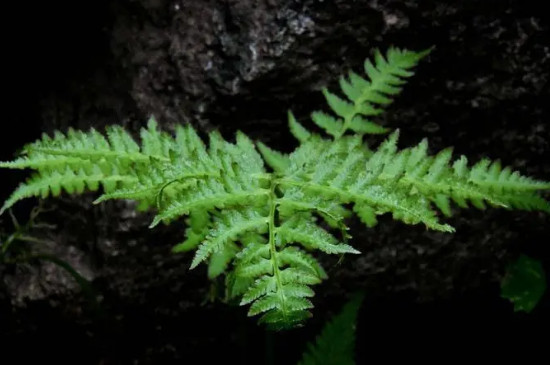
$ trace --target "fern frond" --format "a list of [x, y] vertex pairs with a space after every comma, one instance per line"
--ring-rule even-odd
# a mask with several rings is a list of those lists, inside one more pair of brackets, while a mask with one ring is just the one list
[[288, 111], [288, 121], [289, 129], [291, 133], [298, 141], [302, 142], [302, 143], [307, 141], [312, 135], [312, 133], [308, 131], [305, 127], [298, 122], [297, 121], [295, 117], [291, 111]]
[[[513, 170], [509, 167], [502, 168], [499, 161], [492, 162], [488, 159], [483, 159], [474, 165], [471, 169], [468, 179], [476, 185], [501, 192], [512, 191], [534, 191], [546, 189], [550, 189], [550, 183], [533, 179], [529, 177], [523, 176], [518, 172]], [[466, 157], [462, 156], [461, 160], [466, 162]], [[461, 168], [457, 166], [457, 169]]]
[[225, 244], [221, 249], [211, 254], [210, 259], [208, 263], [208, 279], [214, 279], [219, 276], [226, 272], [230, 263], [234, 260], [235, 256], [239, 251], [240, 247], [232, 242]]
[[259, 141], [258, 145], [258, 149], [262, 155], [267, 164], [272, 168], [274, 172], [279, 173], [284, 173], [289, 166], [288, 156], [278, 151], [272, 149]]
[[241, 190], [227, 191], [226, 186], [221, 182], [209, 180], [197, 185], [196, 189], [182, 192], [177, 198], [168, 205], [160, 209], [150, 226], [151, 228], [156, 226], [162, 221], [169, 221], [181, 216], [186, 215], [195, 210], [205, 210], [222, 209], [234, 206], [261, 205], [262, 201], [267, 197], [268, 192], [266, 189], [258, 188], [254, 190]]
[[68, 166], [76, 166], [82, 161], [79, 158], [66, 156], [62, 157], [39, 152], [35, 152], [32, 157], [26, 156], [22, 156], [13, 161], [0, 162], [0, 168], [21, 169], [25, 169], [29, 168], [34, 169], [44, 169], [48, 168], [53, 170], [62, 169]]
[[340, 87], [347, 100], [340, 97], [324, 88], [323, 93], [328, 104], [335, 116], [318, 111], [312, 113], [312, 121], [323, 129], [330, 135], [336, 138], [340, 137], [349, 130], [359, 134], [369, 133], [374, 134], [386, 133], [388, 130], [374, 123], [367, 118], [381, 114], [384, 107], [392, 102], [391, 98], [401, 92], [405, 79], [413, 75], [412, 69], [430, 51], [414, 52], [390, 48], [384, 57], [379, 51], [375, 51], [374, 62], [366, 59], [364, 67], [368, 80], [351, 71], [348, 78], [341, 77], [339, 81]]
[[355, 351], [355, 336], [357, 317], [362, 300], [362, 296], [356, 296], [343, 307], [340, 312], [329, 321], [324, 327], [321, 333], [314, 342], [309, 343], [306, 351], [303, 355], [302, 360], [297, 364], [302, 365], [354, 365], [355, 361], [354, 357]]
[[309, 311], [313, 304], [307, 298], [314, 294], [309, 286], [320, 283], [325, 276], [324, 272], [311, 256], [293, 245], [299, 244], [309, 250], [318, 250], [330, 254], [359, 253], [347, 244], [339, 243], [335, 237], [315, 224], [309, 211], [288, 216], [279, 213], [279, 223], [275, 222], [275, 213], [281, 204], [276, 194], [278, 184], [277, 180], [272, 179], [270, 193], [268, 201], [269, 207], [268, 227], [269, 239], [267, 245], [254, 245], [245, 249], [236, 268], [236, 276], [255, 278], [254, 282], [244, 294], [242, 304], [252, 303], [249, 312], [250, 317], [261, 314], [260, 322], [267, 324], [270, 328], [279, 329], [295, 326], [311, 315]]
[[550, 189], [550, 184], [523, 176], [507, 167], [502, 169], [500, 163], [484, 159], [470, 168], [467, 165], [467, 159], [464, 155], [451, 164], [452, 153], [450, 149], [444, 150], [433, 157], [427, 155], [427, 142], [423, 141], [418, 146], [404, 150], [394, 155], [394, 159], [400, 156], [404, 160], [403, 175], [398, 181], [398, 185], [412, 189], [416, 193], [427, 197], [447, 216], [451, 214], [450, 201], [454, 201], [459, 207], [466, 208], [469, 201], [474, 207], [485, 209], [485, 201], [493, 206], [529, 210], [540, 210], [550, 212], [550, 204], [537, 194], [539, 190]]
[[[69, 193], [76, 192], [80, 193], [85, 189], [95, 191], [101, 182], [106, 193], [112, 193], [118, 189], [130, 189], [139, 179], [139, 169], [147, 169], [152, 158], [166, 160], [167, 156], [159, 154], [161, 152], [151, 150], [149, 154], [145, 153], [127, 132], [120, 127], [107, 127], [107, 138], [93, 129], [88, 132], [75, 131], [70, 128], [66, 135], [55, 131], [53, 138], [45, 135], [37, 142], [27, 145], [23, 151], [25, 155], [12, 162], [6, 162], [0, 163], [0, 167], [9, 168], [30, 168], [37, 171], [32, 178], [21, 185], [5, 204], [1, 212], [8, 208], [19, 200], [33, 196], [45, 197], [49, 195], [58, 196], [62, 189]], [[168, 136], [163, 133], [158, 136], [163, 139], [162, 145], [167, 146]], [[148, 125], [149, 132], [156, 127], [156, 123], [152, 118]], [[163, 147], [166, 152], [168, 147]]]
[[363, 224], [364, 224], [368, 227], [371, 228], [377, 225], [376, 211], [375, 211], [373, 207], [367, 205], [355, 204], [353, 209]]
[[279, 214], [283, 217], [291, 217], [299, 212], [310, 212], [315, 213], [322, 217], [331, 228], [344, 228], [344, 219], [351, 215], [350, 211], [345, 208], [333, 200], [328, 200], [318, 195], [310, 194], [301, 189], [294, 187], [288, 187], [285, 191], [283, 196], [277, 200]]
[[281, 265], [289, 267], [296, 267], [302, 270], [309, 271], [314, 277], [322, 279], [327, 279], [327, 274], [317, 260], [310, 254], [304, 251], [297, 247], [290, 246], [286, 247], [279, 252], [278, 258], [281, 264]]
[[205, 260], [214, 253], [223, 250], [226, 245], [237, 240], [239, 235], [252, 230], [263, 232], [267, 230], [268, 218], [259, 214], [255, 209], [242, 209], [240, 210], [234, 209], [232, 210], [225, 210], [214, 222], [207, 236], [198, 249], [191, 265], [191, 269], [195, 268], [200, 263]]
[[171, 191], [181, 191], [195, 186], [198, 180], [213, 178], [219, 178], [218, 172], [201, 171], [197, 171], [191, 167], [187, 168], [181, 166], [177, 167], [152, 159], [151, 158], [150, 164], [143, 168], [143, 172], [138, 174], [137, 182], [128, 188], [122, 189], [118, 189], [112, 192], [101, 195], [94, 203], [99, 203], [107, 200], [116, 199], [127, 199], [139, 201], [143, 200], [147, 201], [155, 199], [154, 203], [160, 204], [164, 195], [172, 195]]
[[316, 249], [324, 252], [328, 254], [339, 254], [346, 253], [359, 254], [359, 251], [346, 244], [339, 243], [337, 239], [329, 233], [320, 227], [312, 220], [308, 216], [296, 215], [276, 229], [281, 244], [296, 242], [301, 244], [308, 249]]
[[[118, 126], [111, 126], [106, 129], [107, 139], [102, 135], [93, 129], [88, 132], [75, 131], [70, 128], [66, 135], [59, 132], [55, 133], [53, 139], [45, 135], [41, 140], [25, 147], [24, 151], [30, 158], [35, 153], [42, 153], [47, 155], [73, 157], [88, 160], [101, 160], [99, 159], [111, 160], [118, 159], [125, 162], [147, 162], [150, 156], [161, 158], [164, 156], [158, 156], [148, 155], [141, 152], [139, 146], [129, 134], [125, 130]], [[155, 121], [150, 121], [149, 126], [155, 125]]]
[[119, 183], [125, 186], [133, 183], [137, 180], [135, 177], [116, 173], [115, 171], [111, 171], [111, 174], [105, 174], [99, 167], [95, 166], [92, 170], [88, 172], [82, 169], [74, 171], [68, 167], [63, 171], [53, 170], [35, 174], [24, 183], [20, 184], [18, 188], [13, 192], [0, 209], [0, 215], [20, 200], [34, 196], [44, 198], [50, 196], [59, 196], [63, 190], [70, 194], [77, 193], [81, 193], [86, 190], [95, 191], [102, 185], [106, 191], [113, 191]]
[[279, 276], [265, 276], [255, 282], [244, 295], [242, 304], [252, 303], [249, 310], [249, 316], [255, 316], [261, 314], [260, 323], [266, 323], [271, 329], [282, 329], [296, 326], [312, 315], [307, 311], [314, 306], [308, 298], [312, 297], [315, 293], [307, 286], [319, 283], [320, 279], [309, 272], [294, 268], [287, 268], [279, 271]]
[[264, 188], [265, 171], [261, 157], [256, 150], [252, 142], [244, 134], [238, 133], [235, 145], [221, 140], [217, 134], [211, 135], [208, 158], [202, 158], [209, 164], [213, 164], [216, 168], [220, 178], [204, 179], [199, 181], [194, 189], [180, 191], [177, 197], [164, 206], [159, 207], [159, 212], [152, 223], [151, 228], [162, 221], [168, 221], [198, 209], [205, 210], [227, 208], [233, 206], [261, 205], [267, 196], [268, 190]]
[[[398, 131], [390, 136], [373, 154], [358, 143], [351, 143], [346, 136], [320, 148], [323, 144], [314, 139], [303, 144], [289, 156], [290, 164], [289, 172], [280, 182], [285, 188], [285, 193], [295, 191], [308, 192], [338, 203], [354, 203], [354, 209], [364, 223], [370, 226], [376, 224], [376, 214], [392, 213], [394, 218], [410, 224], [424, 223], [428, 228], [450, 232], [454, 229], [448, 225], [439, 223], [435, 211], [431, 208], [432, 203], [447, 216], [451, 214], [450, 200], [455, 201], [460, 207], [466, 207], [468, 202], [477, 207], [484, 208], [484, 202], [497, 206], [533, 210], [549, 211], [548, 203], [536, 191], [549, 188], [548, 183], [521, 176], [508, 168], [502, 169], [498, 163], [494, 165], [484, 160], [471, 168], [467, 168], [467, 159], [463, 157], [451, 164], [452, 151], [448, 149], [429, 157], [427, 141], [423, 141], [417, 146], [401, 150], [397, 149]], [[318, 153], [315, 158], [310, 158], [313, 148]], [[318, 160], [325, 162], [319, 165]]]
[[[388, 154], [395, 149], [396, 138], [394, 134], [372, 157], [359, 143], [355, 143], [348, 138], [342, 138], [331, 143], [331, 147], [320, 150], [317, 159], [324, 161], [323, 165], [316, 163], [316, 159], [303, 159], [301, 148], [307, 151], [311, 148], [306, 143], [301, 146], [290, 156], [291, 166], [295, 166], [295, 170], [289, 177], [285, 177], [280, 180], [281, 185], [287, 187], [295, 187], [305, 191], [339, 203], [353, 203], [363, 206], [370, 206], [377, 214], [392, 213], [395, 218], [410, 224], [424, 223], [429, 228], [445, 231], [453, 231], [450, 226], [438, 223], [435, 213], [431, 210], [429, 200], [422, 196], [410, 197], [408, 191], [396, 189], [387, 181], [377, 184], [376, 178], [381, 174], [384, 166], [383, 161], [388, 159]], [[299, 163], [293, 164], [298, 159]]]
[[160, 159], [169, 159], [171, 152], [175, 149], [174, 140], [169, 134], [159, 130], [156, 122], [152, 117], [148, 123], [147, 128], [143, 128], [140, 133], [141, 141], [141, 153], [150, 156]]
[[206, 210], [198, 210], [190, 213], [186, 222], [188, 226], [185, 233], [186, 239], [182, 242], [174, 246], [171, 250], [175, 253], [186, 252], [197, 248], [199, 245], [206, 237], [210, 228], [211, 222], [210, 216]]

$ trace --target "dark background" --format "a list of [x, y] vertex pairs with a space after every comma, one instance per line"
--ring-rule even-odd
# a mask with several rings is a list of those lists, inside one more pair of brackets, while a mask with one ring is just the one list
[[[392, 45], [417, 50], [436, 47], [379, 123], [401, 130], [401, 146], [409, 146], [427, 135], [433, 152], [450, 145], [473, 160], [488, 156], [540, 179], [550, 180], [550, 89], [550, 17], [539, 0], [394, 1], [191, 0], [53, 1], [36, 3], [14, 2], [2, 9], [2, 99], [3, 127], [0, 133], [0, 160], [10, 160], [20, 146], [56, 129], [101, 127], [117, 123], [135, 131], [153, 114], [167, 130], [176, 123], [190, 123], [205, 131], [217, 128], [229, 139], [237, 129], [286, 152], [295, 147], [286, 128], [286, 109], [291, 109], [303, 121], [311, 110], [322, 107], [321, 86], [334, 86], [338, 76], [350, 68], [358, 71], [371, 50]], [[89, 302], [71, 277], [51, 263], [42, 261], [0, 266], [0, 364], [36, 360], [77, 364], [135, 364], [210, 363], [221, 355], [226, 361], [247, 364], [267, 363], [273, 353], [272, 364], [293, 364], [324, 322], [357, 290], [367, 293], [358, 322], [357, 363], [410, 359], [448, 361], [457, 357], [498, 360], [520, 355], [523, 362], [536, 355], [548, 359], [550, 300], [548, 292], [532, 314], [514, 314], [512, 305], [499, 297], [499, 285], [507, 264], [523, 253], [541, 260], [550, 274], [549, 217], [539, 213], [486, 210], [457, 211], [449, 223], [458, 229], [455, 235], [427, 232], [421, 227], [409, 227], [383, 216], [377, 228], [366, 230], [353, 221], [354, 243], [364, 255], [346, 258], [341, 265], [331, 258], [322, 258], [331, 278], [316, 290], [314, 317], [303, 329], [269, 336], [241, 309], [206, 300], [212, 290], [202, 269], [189, 272], [190, 255], [170, 255], [170, 247], [182, 240], [184, 225], [147, 229], [151, 214], [135, 214], [131, 205], [120, 201], [92, 207], [93, 195], [46, 200], [40, 221], [53, 227], [31, 230], [32, 235], [51, 242], [33, 249], [62, 257], [91, 281], [100, 298], [98, 307]], [[3, 201], [26, 174], [2, 169], [0, 197]], [[23, 223], [36, 201], [28, 200], [13, 209]], [[6, 217], [0, 217], [3, 233], [13, 229]]]

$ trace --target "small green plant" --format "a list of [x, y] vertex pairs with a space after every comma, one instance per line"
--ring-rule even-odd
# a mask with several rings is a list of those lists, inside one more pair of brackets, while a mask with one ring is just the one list
[[517, 260], [513, 262], [508, 266], [506, 274], [501, 284], [501, 296], [509, 300], [513, 303], [515, 312], [520, 311], [530, 313], [537, 305], [543, 296], [546, 289], [546, 276], [541, 262], [522, 254]]
[[44, 252], [45, 246], [53, 244], [52, 242], [34, 237], [30, 233], [33, 229], [40, 228], [53, 228], [49, 225], [44, 223], [37, 222], [38, 216], [45, 211], [40, 205], [32, 208], [28, 221], [24, 224], [20, 224], [10, 210], [9, 213], [13, 228], [12, 233], [6, 234], [0, 233], [0, 264], [9, 265], [29, 263], [36, 261], [47, 261], [52, 263], [62, 269], [71, 276], [80, 287], [83, 293], [94, 307], [96, 310], [98, 305], [95, 292], [90, 282], [66, 261], [54, 255]]
[[29, 234], [33, 227], [37, 227], [45, 226], [42, 224], [37, 224], [36, 220], [43, 209], [39, 206], [32, 209], [28, 220], [25, 224], [21, 225], [10, 210], [9, 214], [13, 228], [13, 231], [8, 234], [0, 232], [0, 263], [12, 263], [25, 261], [29, 254], [28, 245], [31, 244], [46, 244], [49, 242], [36, 238]]
[[344, 219], [354, 212], [369, 228], [377, 223], [377, 215], [391, 213], [395, 219], [408, 224], [423, 224], [430, 229], [453, 233], [452, 227], [439, 221], [436, 209], [446, 216], [452, 215], [451, 201], [464, 209], [470, 204], [483, 210], [488, 202], [491, 206], [550, 212], [550, 205], [537, 192], [550, 187], [550, 183], [530, 179], [485, 158], [470, 167], [464, 155], [452, 163], [452, 149], [446, 149], [434, 156], [428, 155], [428, 142], [424, 140], [416, 146], [397, 150], [399, 131], [393, 132], [377, 149], [371, 149], [363, 139], [364, 134], [387, 132], [373, 121], [400, 91], [407, 78], [413, 75], [412, 69], [428, 52], [414, 52], [391, 48], [385, 56], [378, 52], [364, 66], [366, 77], [351, 72], [339, 80], [343, 97], [324, 89], [324, 95], [332, 113], [317, 111], [312, 114], [312, 121], [331, 138], [309, 131], [289, 113], [289, 129], [300, 144], [289, 156], [274, 150], [261, 143], [256, 144], [242, 133], [237, 133], [235, 143], [226, 142], [217, 131], [210, 134], [206, 145], [191, 126], [178, 126], [173, 135], [159, 130], [154, 119], [142, 130], [140, 146], [125, 130], [117, 126], [107, 128], [106, 137], [93, 129], [87, 132], [70, 130], [65, 134], [58, 132], [26, 146], [21, 157], [13, 161], [0, 163], [3, 168], [31, 168], [36, 172], [13, 193], [3, 206], [4, 211], [23, 198], [57, 196], [64, 190], [71, 194], [104, 189], [96, 203], [112, 199], [129, 199], [137, 201], [140, 209], [155, 208], [156, 214], [151, 227], [187, 216], [186, 240], [174, 247], [175, 252], [196, 250], [191, 269], [207, 261], [208, 275], [212, 279], [224, 274], [228, 298], [240, 298], [240, 304], [250, 305], [249, 316], [262, 315], [260, 321], [273, 328], [287, 328], [300, 324], [310, 316], [312, 287], [326, 278], [326, 273], [312, 254], [319, 251], [329, 254], [359, 254], [358, 250], [347, 244], [348, 234]]
[[355, 365], [355, 353], [356, 325], [358, 313], [363, 299], [362, 295], [357, 295], [345, 304], [341, 311], [328, 322], [326, 324], [314, 343], [309, 343], [307, 349], [298, 365]]

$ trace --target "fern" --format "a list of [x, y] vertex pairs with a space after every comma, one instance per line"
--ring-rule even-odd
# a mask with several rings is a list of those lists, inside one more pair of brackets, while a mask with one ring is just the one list
[[301, 143], [291, 154], [283, 154], [260, 143], [256, 144], [242, 133], [237, 133], [234, 144], [224, 140], [218, 132], [211, 132], [206, 144], [191, 126], [178, 127], [173, 135], [160, 131], [152, 118], [141, 132], [139, 143], [120, 127], [108, 127], [104, 135], [94, 130], [83, 132], [70, 130], [65, 134], [57, 132], [25, 147], [22, 156], [13, 161], [0, 163], [1, 168], [34, 169], [34, 175], [18, 187], [1, 209], [2, 213], [22, 198], [56, 196], [62, 192], [75, 193], [102, 188], [102, 194], [95, 203], [113, 199], [132, 199], [143, 209], [154, 209], [156, 213], [151, 227], [178, 219], [186, 219], [188, 225], [183, 242], [173, 247], [175, 252], [195, 251], [192, 268], [206, 261], [210, 279], [226, 273], [227, 297], [250, 306], [249, 315], [261, 315], [260, 321], [273, 328], [286, 328], [298, 325], [311, 315], [313, 287], [327, 277], [325, 272], [314, 256], [320, 252], [339, 255], [360, 253], [348, 244], [349, 234], [344, 220], [354, 212], [369, 228], [377, 223], [377, 215], [389, 213], [396, 219], [408, 224], [422, 224], [431, 229], [452, 233], [453, 227], [440, 221], [436, 209], [448, 217], [452, 212], [453, 206], [484, 208], [488, 205], [508, 208], [550, 211], [550, 204], [539, 195], [540, 190], [550, 189], [550, 183], [534, 180], [486, 159], [469, 167], [465, 156], [452, 161], [451, 149], [446, 149], [433, 156], [429, 155], [426, 140], [411, 148], [397, 149], [399, 131], [393, 133], [375, 149], [368, 148], [362, 138], [364, 133], [381, 133], [387, 131], [368, 119], [380, 114], [412, 73], [412, 69], [428, 52], [415, 53], [391, 48], [385, 56], [376, 51], [374, 60], [365, 62], [366, 79], [352, 72], [339, 83], [347, 101], [325, 89], [324, 94], [335, 117], [319, 111], [312, 115], [312, 120], [332, 138], [325, 138], [307, 129], [289, 112], [289, 130]]
[[546, 275], [542, 263], [525, 255], [520, 255], [518, 259], [508, 265], [505, 275], [501, 283], [501, 297], [505, 298], [512, 302], [514, 307], [514, 312], [521, 311], [528, 313], [532, 312], [542, 298], [546, 290]]
[[346, 303], [340, 312], [336, 315], [326, 324], [314, 343], [309, 343], [307, 349], [298, 365], [355, 365], [355, 329], [358, 313], [363, 299], [361, 295], [356, 295], [353, 299]]
[[414, 74], [409, 70], [416, 65], [430, 50], [418, 53], [391, 48], [385, 58], [379, 51], [375, 52], [374, 62], [368, 59], [364, 62], [364, 70], [369, 79], [369, 81], [354, 72], [350, 72], [348, 78], [342, 76], [339, 80], [340, 88], [348, 100], [343, 99], [325, 88], [323, 93], [329, 106], [336, 116], [332, 116], [326, 113], [318, 111], [312, 113], [312, 120], [329, 134], [335, 137], [341, 137], [348, 129], [358, 134], [372, 133], [377, 134], [386, 133], [387, 129], [376, 124], [367, 118], [377, 116], [383, 112], [382, 108], [392, 102], [391, 97], [400, 93], [401, 87], [406, 79]]

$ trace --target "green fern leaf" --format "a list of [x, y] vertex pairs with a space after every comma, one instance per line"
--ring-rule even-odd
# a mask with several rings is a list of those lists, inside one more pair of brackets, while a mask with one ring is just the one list
[[388, 133], [389, 129], [382, 127], [377, 124], [370, 121], [360, 116], [354, 116], [351, 120], [349, 124], [349, 129], [359, 134], [383, 134]]
[[525, 255], [521, 255], [516, 261], [508, 265], [506, 274], [501, 283], [501, 296], [511, 301], [514, 305], [514, 312], [521, 311], [528, 313], [533, 311], [543, 296], [546, 290], [546, 275], [542, 263]]
[[356, 296], [342, 308], [341, 312], [339, 313], [327, 323], [314, 343], [308, 343], [307, 350], [303, 355], [302, 360], [297, 364], [302, 365], [354, 365], [355, 345], [355, 332], [358, 313], [362, 300], [362, 296]]
[[302, 143], [306, 141], [312, 136], [311, 132], [310, 132], [298, 122], [294, 116], [291, 111], [288, 111], [288, 119], [289, 129], [292, 134], [298, 141], [302, 142]]
[[240, 250], [238, 246], [232, 242], [228, 242], [230, 243], [224, 244], [222, 249], [217, 251], [212, 254], [208, 263], [208, 278], [213, 279], [225, 273], [229, 265], [239, 251]]
[[308, 219], [299, 219], [303, 216], [297, 215], [277, 228], [277, 233], [283, 244], [297, 242], [302, 244], [309, 249], [317, 249], [329, 254], [340, 254], [347, 253], [357, 254], [361, 253], [348, 245], [339, 243], [336, 238], [324, 230], [312, 221]]
[[237, 240], [239, 235], [251, 230], [266, 230], [268, 221], [266, 217], [262, 216], [255, 210], [225, 210], [214, 223], [206, 238], [198, 249], [191, 265], [191, 269], [195, 268], [200, 263], [205, 260], [211, 255], [216, 252], [223, 250], [226, 245]]
[[[397, 134], [394, 134], [372, 155], [359, 144], [350, 143], [349, 139], [343, 138], [331, 143], [331, 147], [323, 149], [316, 158], [326, 162], [318, 165], [315, 159], [309, 158], [298, 165], [292, 177], [281, 179], [281, 184], [286, 187], [296, 187], [310, 193], [315, 194], [343, 203], [352, 203], [371, 207], [377, 214], [392, 213], [395, 218], [411, 224], [423, 223], [428, 227], [433, 229], [451, 232], [453, 227], [438, 222], [435, 212], [431, 209], [429, 199], [421, 195], [411, 195], [410, 189], [396, 189], [395, 182], [400, 177], [399, 168], [384, 169], [386, 163], [392, 162], [396, 151]], [[300, 147], [289, 157], [292, 165], [296, 158], [300, 158], [302, 147], [307, 151], [309, 147], [306, 143]]]
[[[339, 116], [344, 118], [350, 115], [355, 113], [354, 105], [340, 98], [336, 95], [330, 92], [326, 88], [322, 90], [328, 104], [335, 114]], [[326, 129], [325, 127], [320, 125], [321, 127]], [[336, 125], [336, 120], [335, 123]]]
[[135, 177], [116, 174], [114, 170], [110, 176], [105, 174], [97, 167], [89, 174], [82, 170], [74, 171], [68, 167], [63, 173], [56, 170], [36, 174], [18, 187], [6, 201], [0, 210], [0, 215], [14, 205], [17, 201], [34, 196], [45, 198], [49, 196], [59, 196], [63, 190], [70, 194], [75, 193], [82, 193], [87, 189], [91, 191], [96, 191], [99, 187], [101, 183], [106, 191], [111, 191], [119, 184], [131, 184], [136, 180]]
[[279, 252], [278, 259], [282, 266], [293, 267], [303, 270], [309, 271], [314, 277], [322, 279], [326, 279], [327, 277], [326, 273], [316, 259], [312, 256], [296, 247], [286, 247]]
[[364, 223], [367, 227], [371, 228], [377, 225], [376, 211], [371, 207], [367, 205], [354, 204], [354, 211], [357, 215], [363, 224]]
[[314, 123], [323, 129], [332, 136], [336, 137], [340, 134], [342, 126], [341, 125], [341, 121], [325, 113], [317, 111], [312, 113], [311, 117]]
[[349, 130], [359, 134], [370, 133], [378, 134], [385, 133], [386, 129], [365, 118], [379, 115], [384, 107], [392, 102], [392, 97], [400, 93], [406, 78], [414, 74], [410, 71], [429, 51], [419, 53], [390, 48], [385, 57], [378, 51], [375, 52], [374, 61], [366, 60], [364, 66], [365, 72], [368, 77], [368, 81], [356, 73], [350, 72], [349, 79], [343, 77], [339, 79], [340, 88], [348, 100], [343, 99], [324, 88], [323, 93], [330, 108], [336, 114], [337, 118], [321, 112], [313, 112], [312, 119], [315, 123], [333, 137], [338, 138]]
[[240, 191], [227, 191], [222, 183], [214, 181], [207, 181], [202, 184], [198, 185], [196, 190], [187, 192], [182, 192], [177, 199], [164, 208], [160, 209], [159, 214], [156, 215], [150, 227], [154, 227], [162, 221], [169, 221], [181, 216], [185, 215], [194, 210], [200, 209], [204, 210], [223, 209], [235, 206], [243, 206], [257, 204], [261, 204], [262, 198], [266, 197], [267, 191], [261, 188], [251, 191], [242, 190]]
[[196, 249], [200, 244], [206, 237], [208, 233], [211, 222], [210, 217], [207, 211], [203, 210], [196, 210], [198, 211], [191, 212], [187, 221], [188, 227], [185, 234], [186, 238], [182, 243], [175, 245], [172, 249], [173, 253], [187, 252], [191, 250]]
[[272, 149], [260, 142], [258, 144], [258, 149], [262, 155], [267, 164], [277, 173], [284, 173], [289, 166], [288, 156]]

